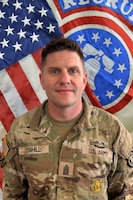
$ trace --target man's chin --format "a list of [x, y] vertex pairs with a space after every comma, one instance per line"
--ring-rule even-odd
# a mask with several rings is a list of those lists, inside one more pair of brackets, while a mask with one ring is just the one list
[[58, 107], [65, 108], [70, 107], [75, 103], [70, 101], [65, 101], [63, 102], [58, 102], [57, 105]]

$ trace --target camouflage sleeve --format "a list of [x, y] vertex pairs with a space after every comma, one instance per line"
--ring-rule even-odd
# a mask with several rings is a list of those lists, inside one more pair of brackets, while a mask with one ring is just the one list
[[120, 136], [119, 140], [116, 140], [113, 145], [114, 151], [114, 163], [112, 167], [112, 172], [109, 177], [108, 181], [109, 181], [108, 195], [108, 199], [111, 200], [123, 200], [121, 199], [132, 200], [133, 198], [133, 139], [121, 123], [120, 122], [120, 126], [121, 138]]
[[14, 199], [19, 200], [26, 200], [28, 199], [27, 194], [27, 188], [28, 188], [26, 179], [23, 174], [23, 171], [19, 162], [19, 159], [17, 151], [17, 146], [15, 143], [14, 133], [16, 124], [14, 123], [11, 128], [10, 132], [9, 132], [4, 140], [4, 144], [3, 147], [4, 149], [2, 153], [2, 159], [1, 165], [3, 169], [4, 174], [3, 187], [2, 185], [3, 191], [3, 199], [6, 200], [10, 200]]

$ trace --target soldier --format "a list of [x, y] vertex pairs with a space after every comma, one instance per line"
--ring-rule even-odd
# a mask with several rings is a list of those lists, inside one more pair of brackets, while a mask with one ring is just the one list
[[42, 51], [42, 71], [40, 75], [41, 84], [47, 95], [48, 99], [40, 106], [15, 119], [8, 134], [3, 139], [3, 150], [1, 160], [1, 165], [4, 171], [3, 192], [3, 200], [64, 200], [133, 200], [133, 165], [132, 138], [121, 122], [114, 116], [99, 108], [88, 104], [82, 96], [82, 94], [87, 82], [87, 75], [84, 69], [84, 60], [82, 52], [78, 44], [70, 39], [61, 38], [50, 42]]

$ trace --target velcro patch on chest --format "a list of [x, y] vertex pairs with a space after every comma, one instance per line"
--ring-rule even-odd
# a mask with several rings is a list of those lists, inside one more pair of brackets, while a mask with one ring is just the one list
[[49, 145], [44, 145], [46, 146], [33, 146], [19, 147], [19, 155], [32, 154], [36, 154], [49, 153]]

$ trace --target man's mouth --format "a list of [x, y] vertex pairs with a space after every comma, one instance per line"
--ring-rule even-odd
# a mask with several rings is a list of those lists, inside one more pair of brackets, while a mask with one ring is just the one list
[[56, 92], [61, 93], [66, 93], [73, 92], [73, 90], [71, 89], [60, 89], [56, 90]]

